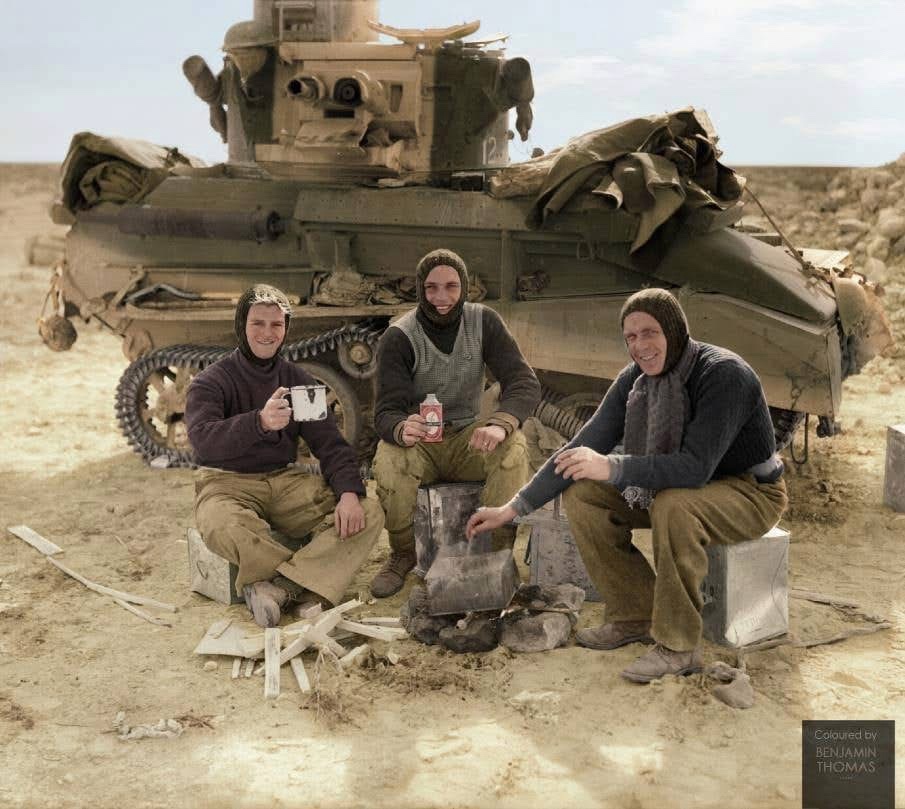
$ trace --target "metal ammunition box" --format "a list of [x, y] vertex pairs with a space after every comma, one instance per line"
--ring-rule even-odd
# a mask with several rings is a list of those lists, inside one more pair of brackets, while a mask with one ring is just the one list
[[701, 587], [704, 600], [702, 612], [704, 636], [713, 642], [732, 647], [741, 647], [786, 633], [788, 629], [788, 564], [789, 532], [778, 528], [774, 528], [760, 538], [728, 546], [714, 543], [707, 547], [709, 571]]
[[518, 522], [531, 525], [529, 544], [530, 583], [540, 585], [573, 584], [585, 590], [585, 600], [599, 602], [602, 598], [591, 581], [582, 560], [565, 515], [561, 512], [558, 498], [553, 509], [539, 509]]
[[478, 483], [451, 483], [422, 486], [418, 490], [414, 520], [414, 533], [416, 549], [416, 562], [415, 573], [423, 578], [437, 557], [470, 555], [489, 552], [491, 548], [491, 533], [478, 534], [471, 542], [465, 537], [465, 527], [469, 517], [480, 507], [480, 497], [484, 483]]
[[235, 594], [235, 584], [238, 567], [209, 550], [204, 543], [200, 533], [196, 528], [190, 527], [187, 531], [190, 589], [222, 604], [240, 603], [242, 599]]
[[[211, 551], [204, 543], [200, 532], [191, 526], [187, 531], [190, 586], [191, 590], [226, 605], [243, 602], [243, 598], [235, 593], [235, 584], [238, 567]], [[294, 552], [309, 541], [309, 536], [299, 539], [290, 538], [279, 532], [271, 530], [271, 538]]]
[[508, 606], [520, 583], [517, 567], [511, 551], [503, 550], [495, 552], [454, 556], [441, 556], [436, 558], [425, 578], [430, 614], [435, 615], [454, 614], [488, 610], [500, 610]]
[[884, 503], [898, 512], [905, 512], [905, 424], [888, 426], [887, 435], [887, 444], [884, 489]]

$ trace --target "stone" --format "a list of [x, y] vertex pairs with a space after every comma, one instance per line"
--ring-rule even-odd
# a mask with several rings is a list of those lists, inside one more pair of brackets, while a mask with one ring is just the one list
[[864, 262], [863, 271], [869, 280], [882, 284], [886, 283], [888, 279], [888, 274], [886, 264], [878, 258], [874, 257], [870, 257]]
[[513, 598], [513, 605], [522, 607], [532, 611], [565, 611], [574, 626], [585, 599], [585, 592], [581, 587], [568, 583], [551, 585], [527, 584], [521, 585]]
[[748, 675], [740, 671], [731, 682], [715, 686], [712, 692], [718, 699], [733, 708], [744, 709], [752, 707], [755, 701], [755, 694]]
[[820, 208], [824, 212], [832, 212], [838, 210], [840, 206], [844, 203], [848, 194], [847, 188], [834, 188], [822, 202]]
[[412, 588], [408, 601], [400, 608], [400, 621], [403, 627], [411, 637], [420, 642], [429, 645], [434, 645], [438, 643], [441, 630], [455, 624], [456, 616], [431, 616], [428, 610], [427, 592], [424, 587], [417, 586]]
[[496, 614], [472, 616], [465, 627], [461, 629], [455, 624], [442, 628], [439, 633], [439, 643], [446, 648], [457, 653], [479, 652], [490, 651], [498, 646], [501, 629], [501, 619]]
[[891, 244], [888, 238], [878, 235], [873, 235], [867, 245], [867, 256], [880, 259], [881, 261], [885, 261], [889, 255]]
[[843, 218], [838, 220], [837, 224], [841, 233], [850, 233], [854, 232], [859, 233], [864, 233], [868, 231], [869, 227], [864, 221], [854, 218]]
[[206, 661], [203, 666], [203, 670], [208, 672], [217, 670], [218, 666], [216, 661]]
[[863, 191], [860, 196], [861, 209], [868, 213], [875, 213], [885, 203], [886, 197], [886, 192], [878, 188], [868, 188]]
[[879, 234], [893, 241], [895, 241], [905, 235], [905, 216], [898, 210], [894, 208], [885, 208], [880, 211], [876, 229]]
[[867, 175], [867, 182], [868, 188], [880, 189], [884, 189], [892, 185], [896, 179], [896, 175], [890, 171], [882, 169], [871, 169]]
[[522, 612], [507, 615], [503, 620], [503, 627], [500, 639], [500, 644], [515, 652], [535, 652], [546, 651], [566, 645], [571, 633], [572, 623], [568, 615], [557, 612], [541, 612], [533, 614]]
[[836, 238], [836, 243], [839, 248], [852, 249], [858, 241], [862, 238], [863, 234], [862, 232], [854, 231], [840, 233]]

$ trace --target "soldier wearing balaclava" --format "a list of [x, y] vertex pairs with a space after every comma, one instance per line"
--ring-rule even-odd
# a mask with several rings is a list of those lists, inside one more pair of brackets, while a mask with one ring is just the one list
[[[483, 502], [494, 505], [507, 501], [528, 477], [527, 454], [520, 426], [539, 402], [540, 388], [537, 379], [499, 315], [488, 306], [467, 300], [470, 279], [465, 259], [446, 247], [428, 252], [414, 266], [417, 306], [394, 322], [383, 335], [378, 348], [377, 391], [375, 406], [375, 428], [380, 438], [373, 466], [380, 499], [386, 513], [391, 552], [382, 569], [371, 582], [371, 593], [377, 597], [386, 597], [400, 590], [406, 576], [416, 563], [413, 518], [418, 486], [438, 481], [484, 481]], [[443, 406], [443, 441], [425, 442], [426, 426], [419, 412], [419, 404], [432, 393]], [[485, 367], [500, 384], [500, 401], [485, 417], [480, 414], [485, 382]], [[511, 546], [515, 531], [507, 526], [496, 533], [493, 540], [499, 547]]]
[[[604, 624], [577, 631], [579, 645], [608, 651], [632, 643], [652, 644], [651, 649], [621, 672], [626, 679], [643, 684], [667, 675], [685, 675], [701, 670], [702, 600], [701, 585], [708, 568], [707, 545], [739, 543], [759, 538], [777, 524], [788, 502], [764, 390], [754, 369], [734, 352], [691, 339], [685, 313], [671, 291], [650, 288], [628, 297], [618, 317], [630, 362], [616, 377], [592, 418], [564, 448], [553, 456], [508, 504], [473, 514], [466, 529], [469, 537], [531, 512], [561, 493], [570, 528], [592, 582], [607, 601]], [[631, 543], [634, 528], [651, 528], [655, 569]]]
[[[238, 348], [194, 377], [187, 394], [185, 417], [189, 438], [199, 467], [194, 508], [195, 523], [208, 549], [237, 566], [235, 593], [243, 598], [258, 626], [277, 627], [282, 612], [293, 603], [309, 600], [338, 604], [369, 555], [383, 527], [383, 513], [376, 500], [366, 498], [355, 449], [344, 440], [331, 411], [320, 421], [295, 421], [289, 399], [294, 388], [318, 385], [311, 373], [281, 355], [292, 316], [288, 296], [272, 286], [257, 284], [242, 295], [236, 308], [234, 325]], [[296, 463], [300, 438], [319, 462], [319, 474], [305, 473]], [[294, 541], [294, 550], [273, 538], [271, 528]], [[313, 531], [309, 542], [298, 546]]]

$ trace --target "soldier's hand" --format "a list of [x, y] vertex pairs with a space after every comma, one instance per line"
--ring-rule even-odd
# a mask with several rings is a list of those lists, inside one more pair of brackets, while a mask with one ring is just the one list
[[470, 446], [480, 452], [485, 453], [493, 452], [501, 442], [505, 440], [506, 436], [505, 429], [497, 425], [489, 425], [475, 429], [469, 441]]
[[360, 532], [365, 526], [365, 514], [357, 494], [353, 492], [344, 492], [340, 497], [334, 513], [334, 524], [338, 535], [341, 540]]
[[413, 446], [424, 438], [427, 434], [427, 423], [424, 417], [419, 414], [412, 414], [406, 418], [403, 426], [401, 438], [404, 445], [409, 447]]
[[575, 480], [587, 479], [598, 481], [608, 481], [611, 473], [610, 461], [607, 457], [596, 452], [587, 447], [576, 447], [560, 452], [556, 457], [554, 471], [565, 478]]
[[470, 540], [478, 533], [495, 530], [510, 522], [516, 515], [515, 510], [509, 505], [497, 507], [481, 507], [468, 520], [465, 531], [466, 537]]
[[282, 429], [288, 425], [292, 412], [291, 406], [284, 397], [290, 390], [285, 387], [278, 387], [261, 410], [259, 416], [262, 428], [266, 431], [274, 431]]

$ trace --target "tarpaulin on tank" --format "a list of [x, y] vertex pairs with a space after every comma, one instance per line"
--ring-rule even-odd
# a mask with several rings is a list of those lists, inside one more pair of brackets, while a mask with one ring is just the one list
[[170, 175], [180, 173], [181, 169], [206, 167], [206, 163], [198, 158], [180, 153], [178, 149], [159, 146], [142, 140], [103, 136], [88, 132], [74, 134], [61, 171], [62, 201], [66, 209], [73, 213], [90, 208], [102, 202], [124, 203], [140, 200]]
[[[539, 159], [525, 175], [535, 177], [538, 182], [520, 188], [520, 193], [538, 193], [527, 219], [528, 227], [539, 228], [582, 191], [598, 195], [610, 208], [621, 208], [639, 217], [639, 228], [631, 247], [632, 253], [644, 245], [661, 225], [679, 212], [689, 217], [688, 225], [703, 231], [727, 226], [741, 215], [740, 198], [745, 180], [718, 162], [717, 136], [705, 111], [686, 108], [669, 114], [637, 118], [579, 136], [554, 153]], [[502, 172], [517, 172], [520, 167], [514, 166]], [[505, 191], [498, 193], [494, 196], [509, 196]]]

